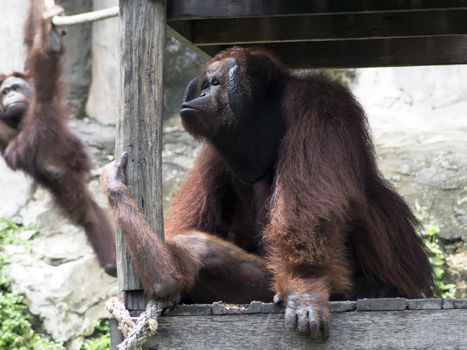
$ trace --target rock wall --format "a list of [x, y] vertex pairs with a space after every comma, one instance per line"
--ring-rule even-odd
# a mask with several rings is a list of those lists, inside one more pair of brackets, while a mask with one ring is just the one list
[[[67, 27], [67, 34], [64, 39], [67, 52], [64, 64], [64, 79], [67, 83], [68, 89], [69, 111], [71, 117], [77, 116], [81, 117], [85, 117], [85, 105], [88, 95], [91, 78], [91, 67], [92, 47], [91, 43], [92, 33], [92, 25], [89, 24], [85, 25]], [[56, 1], [64, 8], [67, 14], [77, 14], [85, 12], [92, 11], [93, 0], [81, 0], [79, 1], [71, 0]]]
[[24, 63], [25, 51], [22, 44], [23, 36], [23, 24], [26, 17], [28, 2], [28, 0], [2, 0], [2, 19], [0, 22], [0, 36], [2, 48], [0, 51], [0, 72], [4, 73], [8, 73], [15, 70], [20, 71], [24, 68]]
[[418, 216], [427, 224], [438, 225], [443, 248], [447, 254], [448, 278], [457, 285], [457, 297], [467, 297], [467, 159], [465, 155], [467, 150], [467, 66], [453, 66], [388, 68], [359, 69], [353, 89], [366, 111], [373, 131], [381, 171], [404, 197]]
[[[112, 296], [117, 296], [117, 280], [105, 274], [99, 265], [82, 229], [69, 223], [56, 208], [48, 191], [36, 186], [32, 186], [25, 197], [25, 202], [13, 215], [15, 221], [38, 229], [38, 233], [34, 230], [26, 232], [22, 238], [27, 240], [27, 244], [21, 244], [6, 247], [6, 251], [11, 253], [10, 263], [6, 268], [6, 274], [13, 279], [13, 288], [16, 292], [24, 294], [27, 298], [30, 312], [42, 320], [41, 328], [55, 339], [69, 342], [78, 348], [82, 337], [93, 333], [93, 325], [97, 320], [109, 317], [103, 305]], [[106, 201], [100, 191], [98, 183], [101, 165], [107, 162], [113, 152], [115, 132], [114, 127], [105, 127], [95, 123], [91, 124], [75, 119], [70, 124], [73, 130], [78, 133], [89, 147], [98, 166], [93, 172], [89, 186], [100, 206], [106, 206]], [[0, 186], [2, 190], [11, 186], [7, 179], [0, 179]]]
[[373, 131], [377, 134], [392, 132], [403, 133], [440, 132], [451, 130], [467, 130], [467, 118], [465, 118], [467, 109], [467, 69], [465, 65], [452, 66], [403, 67], [393, 68], [374, 68], [357, 70], [357, 79], [353, 87], [355, 93], [365, 108], [370, 120]]
[[[13, 287], [16, 292], [24, 294], [27, 298], [31, 313], [37, 316], [42, 322], [41, 327], [55, 339], [68, 341], [71, 348], [79, 348], [81, 337], [93, 333], [93, 325], [98, 319], [108, 317], [103, 303], [111, 296], [115, 296], [117, 292], [116, 279], [105, 275], [100, 268], [81, 228], [75, 227], [62, 217], [53, 204], [49, 193], [34, 185], [31, 180], [19, 172], [13, 172], [7, 168], [0, 156], [0, 216], [12, 218], [16, 221], [25, 225], [32, 225], [40, 231], [37, 235], [35, 230], [27, 231], [23, 236], [29, 243], [6, 247], [7, 251], [11, 253], [11, 262], [5, 271], [13, 280]], [[63, 79], [68, 87], [69, 117], [82, 116], [89, 89], [91, 73], [91, 45], [92, 25], [69, 27], [64, 39], [67, 52], [64, 62], [64, 74]], [[0, 52], [0, 72], [9, 72], [23, 69], [25, 52], [22, 45], [23, 27], [29, 0], [3, 0], [0, 28], [2, 46]], [[72, 129], [80, 134], [88, 145], [98, 166], [108, 161], [113, 150], [114, 138], [114, 127], [106, 128], [90, 121], [74, 119], [71, 123]], [[92, 10], [92, 0], [76, 1], [67, 0], [59, 2], [70, 15]], [[106, 204], [102, 197], [98, 188], [98, 176], [99, 170], [95, 170], [90, 187], [102, 206]]]
[[[9, 0], [2, 2], [2, 19], [0, 22], [0, 40], [2, 47], [0, 51], [0, 72], [5, 73], [9, 73], [13, 71], [22, 71], [24, 64], [25, 51], [22, 44], [23, 32], [23, 25], [26, 14], [28, 0]], [[30, 187], [30, 182], [24, 175], [14, 173], [8, 170], [2, 158], [0, 158], [1, 192], [0, 216], [10, 217], [16, 213], [20, 207], [26, 203]]]
[[[92, 69], [92, 81], [86, 106], [86, 112], [89, 116], [106, 125], [115, 124], [118, 114], [119, 89], [120, 91], [119, 80], [120, 69], [118, 57], [118, 49], [119, 45], [118, 38], [118, 19], [116, 18], [104, 21], [93, 23], [92, 50], [93, 50]], [[94, 0], [94, 10], [96, 10], [118, 5], [118, 0]]]
[[467, 243], [467, 159], [464, 154], [467, 147], [467, 66], [439, 66], [431, 67], [379, 68], [359, 70], [354, 86], [354, 92], [367, 112], [377, 147], [383, 172], [407, 199], [414, 210], [423, 210], [427, 217], [424, 219], [440, 226], [440, 237], [453, 241], [461, 239]]
[[[91, 75], [91, 45], [92, 27], [88, 25], [86, 26], [76, 26], [67, 28], [67, 34], [64, 39], [67, 50], [67, 54], [64, 64], [64, 80], [68, 82], [68, 92], [70, 104], [70, 111], [71, 115], [79, 115], [83, 110], [85, 102], [87, 98]], [[2, 0], [2, 19], [0, 22], [0, 28], [2, 48], [0, 51], [0, 72], [5, 73], [9, 73], [15, 70], [22, 71], [24, 66], [25, 52], [22, 42], [23, 38], [23, 25], [26, 18], [29, 0]], [[68, 14], [75, 14], [92, 10], [92, 0], [72, 1], [74, 0], [64, 0], [59, 3], [66, 9]]]
[[[68, 52], [64, 61], [64, 76], [63, 80], [67, 82], [68, 89], [69, 111], [71, 116], [79, 115], [83, 110], [90, 82], [91, 34], [91, 25], [86, 26], [69, 27], [64, 40]], [[22, 71], [24, 67], [25, 51], [23, 44], [23, 26], [26, 18], [29, 0], [2, 0], [2, 19], [0, 23], [1, 42], [0, 59], [0, 72], [8, 74], [13, 71]], [[7, 182], [8, 186], [2, 186], [2, 203], [0, 207], [0, 216], [11, 217], [27, 202], [31, 187], [31, 181], [20, 173], [14, 173], [8, 170], [2, 158], [0, 158], [0, 171], [3, 179], [2, 184]], [[61, 4], [69, 14], [81, 13], [92, 9], [92, 0], [75, 1], [71, 0], [63, 0]]]
[[[107, 125], [115, 124], [118, 113], [120, 66], [118, 62], [118, 19], [112, 19], [93, 24], [93, 30], [92, 49], [93, 53], [92, 68], [92, 82], [86, 107], [86, 111], [89, 116], [101, 123]], [[185, 85], [196, 73], [203, 61], [199, 56], [167, 35], [164, 95], [164, 118], [169, 119], [173, 114], [178, 112], [178, 108], [181, 102]], [[94, 9], [100, 9], [118, 5], [118, 0], [94, 0]]]

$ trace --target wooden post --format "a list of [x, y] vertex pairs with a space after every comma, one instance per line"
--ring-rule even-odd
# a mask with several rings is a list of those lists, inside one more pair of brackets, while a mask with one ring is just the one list
[[[166, 33], [166, 0], [120, 0], [120, 60], [121, 70], [120, 78], [120, 112], [117, 124], [116, 155], [117, 160], [124, 151], [128, 151], [129, 159], [126, 171], [128, 185], [133, 196], [138, 203], [151, 227], [163, 240], [162, 186], [161, 169], [163, 94], [163, 74]], [[120, 295], [130, 311], [140, 307], [143, 301], [142, 287], [137, 277], [125, 242], [120, 232], [117, 232], [117, 256], [119, 287]]]
[[[166, 0], [120, 0], [120, 22], [119, 26], [120, 46], [120, 92], [115, 153], [117, 160], [124, 150], [130, 154], [126, 171], [128, 185], [133, 196], [138, 203], [151, 227], [163, 239], [162, 185], [161, 170], [163, 96], [163, 74], [166, 33]], [[121, 233], [117, 231], [116, 241], [117, 245], [117, 262], [120, 297], [130, 311], [144, 308], [145, 300], [141, 284], [136, 275], [126, 243]], [[122, 340], [115, 323], [111, 323], [111, 341], [113, 350]]]

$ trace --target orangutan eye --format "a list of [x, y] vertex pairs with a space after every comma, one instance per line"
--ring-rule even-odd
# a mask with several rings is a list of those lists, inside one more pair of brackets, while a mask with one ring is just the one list
[[201, 89], [204, 90], [208, 88], [209, 86], [209, 85], [208, 81], [204, 81], [201, 86]]
[[215, 77], [213, 78], [212, 78], [210, 83], [213, 87], [214, 86], [220, 85], [220, 83], [216, 77]]

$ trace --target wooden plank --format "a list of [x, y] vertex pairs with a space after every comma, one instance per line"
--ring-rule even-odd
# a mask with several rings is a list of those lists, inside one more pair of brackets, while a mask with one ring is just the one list
[[140, 312], [145, 310], [149, 299], [143, 290], [133, 290], [129, 291], [126, 291], [123, 293], [124, 297], [123, 301], [127, 309], [130, 313], [130, 315], [135, 316], [139, 316]]
[[285, 349], [363, 349], [435, 349], [444, 350], [465, 348], [467, 341], [467, 309], [450, 309], [448, 310], [423, 310], [352, 312], [332, 313], [331, 336], [328, 342], [323, 344], [313, 343], [309, 338], [284, 329], [283, 314], [239, 314], [196, 316], [169, 316], [160, 318], [158, 334], [145, 347], [151, 349]]
[[[162, 187], [161, 169], [163, 94], [163, 75], [166, 33], [166, 0], [120, 0], [120, 76], [120, 112], [117, 122], [117, 131], [115, 152], [118, 159], [124, 150], [130, 155], [126, 171], [128, 185], [132, 194], [142, 210], [151, 227], [163, 240]], [[124, 299], [129, 309], [138, 309], [145, 306], [144, 295], [141, 291], [142, 287], [134, 269], [126, 243], [120, 231], [117, 231], [117, 263], [120, 299]], [[111, 342], [113, 350], [122, 341], [115, 324], [111, 324]]]
[[444, 299], [442, 305], [443, 309], [467, 309], [467, 299]]
[[[201, 49], [192, 42], [193, 39], [192, 34], [192, 21], [178, 21], [167, 26], [167, 30], [168, 34], [188, 47], [194, 51], [204, 59], [207, 60], [206, 61], [210, 59], [212, 55], [209, 55], [209, 53]], [[214, 54], [216, 50], [215, 46], [209, 50]]]
[[412, 299], [407, 301], [408, 303], [408, 309], [414, 310], [427, 309], [441, 309], [442, 307], [442, 299], [434, 298], [427, 298], [425, 299]]
[[356, 307], [356, 311], [398, 311], [407, 309], [407, 300], [404, 298], [366, 298], [357, 300]]
[[384, 12], [413, 11], [420, 11], [434, 9], [446, 9], [467, 8], [467, 0], [400, 0], [396, 1], [392, 0], [336, 0], [332, 1], [274, 0], [263, 1], [255, 0], [172, 0], [168, 2], [168, 20], [192, 19], [223, 18], [274, 16], [309, 14], [317, 15], [333, 13]]
[[[257, 45], [241, 45], [248, 47], [263, 47], [275, 53], [283, 63], [292, 68], [348, 68], [371, 67], [400, 66], [429, 65], [467, 64], [467, 35], [459, 35], [459, 36], [420, 38], [386, 39], [314, 42], [276, 43]], [[229, 46], [219, 46], [216, 50], [221, 50]]]
[[[303, 349], [312, 347], [318, 349], [398, 349], [402, 348], [419, 349], [463, 349], [466, 335], [467, 299], [434, 299], [378, 298], [376, 299], [360, 299], [356, 301], [334, 301], [330, 303], [333, 331], [339, 333], [332, 336], [327, 344], [316, 344], [309, 339], [283, 329], [283, 321], [284, 307], [276, 304], [253, 301], [249, 304], [240, 305], [218, 302], [211, 304], [179, 305], [167, 315], [159, 319], [159, 334], [148, 342], [144, 349], [163, 349], [167, 348], [188, 349], [208, 349], [240, 348]], [[426, 321], [429, 326], [423, 331], [428, 333], [429, 337], [420, 342], [418, 338], [413, 339], [413, 332], [419, 337], [426, 336], [420, 330]], [[442, 304], [448, 306], [450, 310], [440, 309]], [[439, 335], [436, 331], [437, 327], [444, 329]], [[450, 313], [453, 309], [458, 309], [458, 313]], [[443, 322], [454, 317], [451, 323]], [[375, 343], [373, 338], [382, 338]]]
[[171, 26], [183, 29], [183, 23], [190, 22], [190, 33], [188, 40], [199, 46], [214, 45], [226, 45], [279, 42], [310, 41], [320, 41], [350, 39], [400, 38], [405, 37], [440, 36], [467, 34], [467, 9], [460, 10], [433, 10], [416, 13], [412, 12], [379, 13], [373, 14], [364, 13], [350, 15], [346, 14], [315, 16], [303, 16], [221, 19], [169, 22]]
[[[161, 167], [163, 92], [163, 73], [166, 31], [166, 11], [165, 0], [120, 0], [120, 47], [121, 53], [120, 114], [117, 124], [116, 158], [124, 151], [128, 151], [129, 155], [127, 170], [127, 179], [130, 190], [135, 199], [138, 203], [150, 225], [161, 238], [163, 237], [162, 192]], [[117, 241], [119, 285], [120, 291], [141, 290], [141, 285], [136, 276], [127, 247], [119, 232]]]
[[[417, 299], [395, 298], [366, 298], [355, 301], [350, 300], [342, 301], [330, 301], [330, 308], [332, 313], [336, 313], [356, 311], [362, 312], [373, 311], [387, 311], [420, 310], [467, 309], [467, 299], [451, 299], [431, 298]], [[265, 303], [257, 301], [253, 301], [249, 304], [230, 304], [222, 302], [215, 302], [212, 304], [181, 304], [177, 305], [172, 309], [164, 311], [164, 315], [171, 317], [176, 316], [222, 315], [251, 314], [284, 314], [284, 306], [273, 303]], [[134, 310], [137, 318], [145, 309], [145, 305], [140, 310]]]
[[118, 323], [115, 319], [111, 319], [109, 320], [110, 326], [110, 332], [111, 346], [111, 350], [118, 350], [117, 348], [117, 344], [120, 344], [123, 340], [123, 336], [119, 329], [118, 328]]

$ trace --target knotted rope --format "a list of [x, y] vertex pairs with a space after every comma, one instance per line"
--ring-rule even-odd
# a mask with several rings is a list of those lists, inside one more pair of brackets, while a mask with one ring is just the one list
[[162, 313], [164, 309], [173, 305], [171, 302], [159, 301], [150, 300], [147, 305], [146, 311], [141, 314], [138, 319], [134, 322], [125, 307], [123, 303], [116, 298], [111, 298], [106, 304], [107, 309], [113, 317], [117, 320], [119, 325], [118, 327], [125, 339], [122, 343], [117, 346], [119, 350], [141, 350], [144, 343], [151, 337], [157, 334], [158, 324], [158, 318]]

